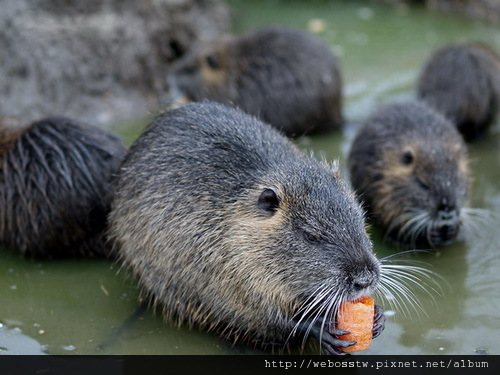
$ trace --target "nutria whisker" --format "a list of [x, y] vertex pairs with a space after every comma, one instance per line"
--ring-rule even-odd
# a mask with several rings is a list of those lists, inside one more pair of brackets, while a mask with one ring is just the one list
[[402, 240], [403, 242], [407, 242], [411, 245], [414, 245], [417, 239], [422, 233], [424, 231], [428, 232], [429, 225], [431, 220], [430, 215], [427, 211], [415, 209], [409, 210], [404, 214], [400, 216], [402, 217], [398, 221], [398, 227], [402, 222], [406, 222], [400, 226], [397, 236], [398, 240]]
[[[292, 317], [291, 320], [300, 315], [301, 317], [296, 324], [300, 324], [305, 317], [309, 315], [312, 310], [319, 304], [321, 303], [330, 290], [327, 285], [322, 284], [313, 291], [308, 299], [302, 303], [302, 304]], [[291, 333], [295, 333], [296, 329]]]
[[[305, 331], [302, 347], [307, 339], [312, 328], [325, 309], [329, 304], [329, 300], [335, 301], [338, 291], [332, 294], [335, 288], [331, 285], [326, 284], [321, 286], [317, 289], [317, 293], [314, 293], [311, 298], [305, 301], [301, 307], [297, 311], [294, 317], [300, 315], [300, 317], [291, 332], [287, 340], [287, 341], [295, 334], [302, 323], [308, 319], [309, 323], [308, 327]], [[309, 317], [314, 313], [314, 317], [309, 319]], [[312, 299], [312, 302], [308, 301]]]
[[[338, 290], [333, 294], [329, 294], [326, 300], [324, 300], [322, 304], [320, 309], [316, 315], [312, 320], [310, 324], [310, 329], [321, 318], [321, 327], [319, 340], [320, 346], [320, 350], [322, 345], [323, 337], [324, 330], [331, 312], [337, 312], [340, 305], [342, 295], [342, 291]], [[303, 340], [303, 347], [307, 338], [307, 334]]]
[[404, 316], [408, 317], [411, 316], [411, 310], [418, 312], [421, 311], [425, 312], [423, 307], [412, 290], [399, 280], [387, 276], [382, 278], [381, 279], [379, 290], [386, 292], [381, 296], [384, 297], [395, 310], [400, 310]]
[[[417, 313], [420, 311], [427, 315], [423, 307], [413, 289], [416, 288], [424, 292], [435, 302], [435, 296], [443, 296], [443, 291], [440, 283], [445, 280], [438, 274], [426, 267], [414, 265], [417, 263], [424, 264], [426, 263], [413, 260], [398, 260], [395, 265], [394, 257], [401, 254], [397, 254], [381, 259], [381, 277], [377, 292], [394, 308], [400, 309], [404, 316], [411, 314], [410, 307]], [[415, 251], [408, 251], [403, 253], [410, 253]]]
[[490, 224], [495, 218], [499, 218], [499, 216], [493, 212], [487, 209], [484, 209], [467, 207], [461, 210], [460, 218], [466, 237], [476, 238], [480, 236], [480, 232], [481, 228]]
[[332, 295], [329, 302], [325, 301], [326, 310], [322, 320], [321, 327], [321, 332], [319, 341], [320, 351], [322, 348], [323, 338], [323, 332], [325, 332], [325, 324], [331, 324], [335, 325], [337, 315], [341, 304], [344, 300], [344, 295], [343, 291], [339, 290], [333, 295]]

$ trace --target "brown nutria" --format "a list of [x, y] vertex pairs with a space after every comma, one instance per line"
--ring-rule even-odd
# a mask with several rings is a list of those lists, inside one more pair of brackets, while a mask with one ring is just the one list
[[[331, 166], [304, 155], [276, 130], [242, 111], [222, 104], [206, 102], [188, 104], [160, 115], [131, 147], [116, 180], [109, 222], [110, 236], [116, 246], [117, 258], [137, 276], [142, 287], [143, 297], [159, 307], [167, 318], [217, 331], [223, 336], [248, 343], [290, 343], [299, 338], [317, 337], [325, 353], [339, 353], [340, 349], [353, 343], [337, 338], [341, 331], [330, 326], [342, 301], [351, 300], [372, 292], [379, 284], [381, 266], [365, 230], [363, 213], [350, 190], [345, 187], [336, 165]], [[373, 327], [375, 336], [383, 329], [383, 315], [378, 307]]]
[[420, 74], [417, 91], [418, 97], [442, 113], [456, 125], [467, 142], [483, 133], [494, 121], [498, 113], [500, 102], [500, 58], [491, 48], [481, 44], [452, 44], [443, 46], [435, 51], [427, 61]]
[[106, 131], [81, 124], [70, 119], [61, 117], [53, 117], [43, 119], [23, 128], [7, 128], [4, 124], [0, 130], [0, 244], [8, 248], [16, 249], [27, 256], [48, 257], [103, 254], [108, 252], [102, 235], [109, 209], [111, 181], [113, 174], [117, 171], [126, 151], [120, 140]]
[[390, 237], [411, 245], [435, 246], [449, 242], [457, 236], [463, 217], [462, 213], [467, 203], [469, 186], [467, 150], [463, 140], [454, 125], [437, 112], [423, 103], [415, 102], [408, 102], [389, 105], [376, 112], [361, 126], [353, 142], [348, 159], [351, 181], [375, 222], [384, 228]]
[[299, 136], [306, 133], [326, 131], [340, 127], [342, 123], [341, 104], [342, 84], [338, 61], [331, 48], [318, 37], [308, 32], [280, 27], [273, 27], [260, 30], [249, 34], [197, 48], [173, 66], [169, 76], [170, 90], [181, 93], [193, 101], [210, 100], [233, 105], [276, 127], [289, 136]]

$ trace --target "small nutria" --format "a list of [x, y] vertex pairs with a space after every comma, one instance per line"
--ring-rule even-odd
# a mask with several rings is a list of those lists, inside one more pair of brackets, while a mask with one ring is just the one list
[[467, 202], [469, 186], [468, 159], [465, 143], [454, 125], [437, 112], [423, 103], [415, 102], [409, 102], [389, 105], [376, 112], [361, 126], [353, 142], [348, 159], [351, 182], [375, 222], [385, 229], [388, 236], [408, 245], [434, 246], [446, 243], [454, 239], [458, 233], [463, 216], [462, 211]]
[[418, 97], [443, 114], [456, 125], [466, 141], [472, 140], [484, 132], [494, 121], [498, 113], [500, 102], [500, 59], [492, 49], [484, 45], [478, 44], [454, 44], [443, 46], [435, 51], [425, 64], [419, 77], [417, 93]]
[[[332, 325], [341, 301], [352, 300], [374, 291], [380, 280], [380, 265], [365, 230], [363, 213], [356, 201], [353, 193], [344, 186], [336, 165], [329, 166], [304, 155], [276, 130], [242, 111], [222, 104], [206, 102], [188, 104], [160, 115], [132, 146], [115, 181], [114, 195], [109, 221], [110, 238], [115, 242], [118, 259], [137, 276], [143, 289], [143, 297], [160, 307], [167, 318], [217, 331], [223, 336], [248, 343], [290, 343], [299, 337], [316, 336], [326, 353], [337, 353], [351, 342], [336, 338], [341, 332]], [[383, 329], [382, 310], [378, 307], [374, 325], [375, 336]]]
[[106, 131], [81, 124], [70, 119], [62, 117], [44, 118], [26, 127], [10, 129], [3, 126], [0, 130], [0, 244], [8, 248], [16, 249], [26, 256], [49, 257], [103, 254], [108, 252], [102, 235], [109, 209], [111, 182], [113, 174], [117, 171], [126, 151], [120, 140]]
[[261, 29], [253, 33], [196, 48], [183, 59], [173, 66], [169, 78], [169, 90], [181, 94], [194, 101], [210, 100], [233, 105], [276, 127], [289, 136], [300, 136], [307, 133], [327, 131], [341, 127], [342, 121], [341, 106], [342, 84], [338, 61], [331, 48], [318, 37], [308, 32], [280, 27]]

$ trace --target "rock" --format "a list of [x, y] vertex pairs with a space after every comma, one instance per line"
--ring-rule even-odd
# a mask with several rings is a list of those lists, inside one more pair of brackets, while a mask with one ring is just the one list
[[203, 39], [213, 39], [229, 28], [229, 13], [225, 4], [219, 0], [3, 0], [0, 15], [0, 117], [9, 117], [24, 122], [30, 122], [43, 116], [64, 115], [103, 126], [122, 120], [144, 116], [159, 109], [159, 99], [164, 92], [166, 84], [166, 76], [169, 64], [181, 56], [194, 44]]

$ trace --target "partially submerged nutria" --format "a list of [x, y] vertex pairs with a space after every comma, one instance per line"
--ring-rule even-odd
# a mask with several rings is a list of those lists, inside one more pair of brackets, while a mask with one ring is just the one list
[[[192, 103], [159, 116], [131, 147], [117, 178], [109, 223], [110, 235], [115, 244], [119, 260], [133, 271], [143, 288], [143, 295], [162, 310], [166, 318], [207, 328], [238, 341], [285, 344], [310, 336], [317, 337], [325, 353], [339, 353], [340, 348], [353, 343], [336, 338], [343, 332], [330, 326], [342, 301], [352, 300], [372, 292], [379, 284], [380, 266], [365, 230], [363, 214], [351, 191], [345, 187], [336, 165], [331, 166], [304, 155], [276, 130], [239, 110], [215, 103]], [[375, 336], [383, 329], [382, 309], [377, 308], [374, 327]]]
[[169, 78], [170, 90], [184, 94], [191, 100], [198, 101], [205, 99], [233, 105], [276, 127], [289, 136], [299, 136], [306, 133], [326, 131], [340, 127], [342, 121], [341, 106], [342, 84], [338, 61], [331, 48], [318, 37], [308, 32], [280, 27], [261, 29], [253, 33], [222, 41], [198, 48], [173, 66]]
[[102, 234], [106, 224], [106, 219], [109, 209], [111, 181], [114, 173], [117, 171], [126, 151], [120, 140], [106, 131], [81, 124], [70, 119], [61, 117], [51, 117], [36, 122], [26, 127], [11, 129], [2, 124], [0, 131], [0, 244], [9, 248], [16, 249], [25, 255], [47, 257], [102, 254], [108, 252]]
[[463, 140], [455, 127], [441, 115], [424, 104], [416, 102], [387, 105], [368, 118], [358, 131], [351, 148], [348, 160], [352, 185], [358, 193], [375, 222], [385, 229], [387, 234], [403, 243], [413, 245], [434, 246], [446, 243], [454, 239], [458, 233], [462, 218], [462, 209], [467, 205], [469, 185], [467, 151]]
[[500, 101], [500, 59], [493, 50], [484, 45], [476, 44], [452, 44], [443, 46], [435, 51], [427, 61], [418, 80], [418, 97], [442, 113], [454, 123], [467, 141], [471, 140], [485, 131], [495, 120], [499, 109]]

